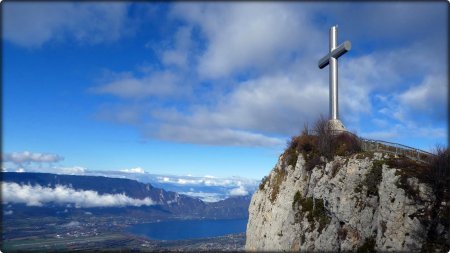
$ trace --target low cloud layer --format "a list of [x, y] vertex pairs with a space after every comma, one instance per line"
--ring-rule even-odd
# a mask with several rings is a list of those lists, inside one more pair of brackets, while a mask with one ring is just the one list
[[238, 187], [231, 190], [230, 191], [230, 195], [233, 196], [244, 196], [249, 194], [249, 193], [245, 188], [245, 187], [241, 185], [241, 186]]
[[243, 185], [251, 186], [255, 186], [259, 183], [255, 180], [238, 177], [223, 178], [219, 178], [210, 176], [199, 177], [187, 176], [180, 176], [168, 175], [164, 176], [160, 175], [155, 175], [155, 181], [159, 183], [170, 183], [179, 185], [194, 186], [212, 186], [232, 188], [233, 187], [239, 187]]
[[130, 173], [144, 174], [145, 173], [144, 169], [140, 167], [135, 167], [137, 168], [126, 169], [120, 170], [121, 172]]
[[210, 192], [199, 192], [190, 191], [186, 192], [180, 192], [180, 194], [182, 194], [187, 195], [191, 197], [198, 198], [205, 202], [217, 202], [226, 198], [227, 197], [222, 194]]
[[47, 203], [66, 204], [72, 204], [78, 208], [103, 207], [113, 207], [136, 206], [149, 206], [155, 204], [150, 198], [140, 199], [131, 198], [123, 194], [98, 194], [98, 192], [89, 190], [76, 190], [62, 185], [58, 185], [54, 188], [44, 187], [38, 185], [34, 186], [28, 185], [20, 185], [16, 183], [7, 183], [2, 183], [2, 195], [4, 204], [11, 203], [20, 203], [25, 204], [28, 206], [42, 206]]
[[64, 158], [61, 156], [56, 154], [48, 153], [37, 153], [26, 151], [22, 152], [18, 152], [8, 153], [3, 155], [3, 161], [6, 162], [11, 162], [17, 164], [24, 164], [33, 162], [36, 163], [52, 163], [62, 161]]

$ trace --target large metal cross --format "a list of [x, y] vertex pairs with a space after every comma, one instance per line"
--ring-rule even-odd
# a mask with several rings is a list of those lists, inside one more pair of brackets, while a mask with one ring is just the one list
[[329, 33], [330, 37], [329, 48], [330, 52], [326, 56], [319, 60], [318, 67], [319, 65], [320, 70], [330, 64], [329, 73], [329, 101], [330, 121], [334, 121], [339, 122], [338, 103], [338, 65], [337, 59], [351, 49], [351, 41], [346, 41], [337, 47], [337, 25], [331, 27]]

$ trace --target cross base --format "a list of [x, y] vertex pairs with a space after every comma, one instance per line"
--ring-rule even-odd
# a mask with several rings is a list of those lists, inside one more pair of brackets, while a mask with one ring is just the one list
[[332, 119], [327, 122], [327, 126], [329, 131], [346, 131], [346, 130], [343, 124], [340, 120], [336, 119]]

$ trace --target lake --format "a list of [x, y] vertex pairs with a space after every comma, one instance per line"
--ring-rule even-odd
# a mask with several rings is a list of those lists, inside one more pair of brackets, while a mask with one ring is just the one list
[[145, 223], [132, 225], [127, 231], [133, 234], [146, 237], [150, 239], [159, 240], [182, 240], [204, 238], [221, 236], [229, 234], [241, 233], [246, 231], [248, 219], [235, 219], [231, 220], [183, 220], [165, 221], [150, 223]]

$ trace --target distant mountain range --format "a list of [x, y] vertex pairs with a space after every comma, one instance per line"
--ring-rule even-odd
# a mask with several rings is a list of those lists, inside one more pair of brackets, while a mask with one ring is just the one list
[[194, 197], [197, 197], [206, 202], [214, 202], [228, 198], [228, 197], [250, 195], [255, 192], [261, 180], [250, 179], [239, 177], [222, 178], [210, 176], [193, 176], [165, 175], [151, 174], [142, 171], [138, 173], [134, 172], [114, 171], [95, 171], [85, 170], [83, 175], [98, 175], [110, 177], [133, 179], [145, 183], [149, 183], [156, 187], [162, 188], [166, 190], [173, 191]]
[[242, 196], [254, 194], [261, 180], [250, 179], [239, 177], [234, 177], [222, 178], [211, 176], [170, 175], [165, 175], [151, 174], [146, 172], [141, 168], [118, 171], [96, 171], [78, 167], [76, 168], [59, 169], [53, 168], [29, 168], [19, 171], [9, 168], [10, 169], [3, 168], [2, 172], [34, 172], [55, 174], [97, 176], [103, 176], [113, 178], [125, 178], [135, 180], [144, 183], [149, 183], [155, 187], [164, 189], [168, 191], [172, 191], [193, 197], [196, 197], [206, 202], [216, 202], [234, 196]]
[[[30, 173], [2, 172], [2, 181], [3, 212], [5, 216], [12, 215], [26, 217], [30, 215], [58, 215], [62, 216], [73, 214], [110, 214], [133, 215], [137, 217], [166, 218], [210, 218], [215, 219], [248, 218], [248, 208], [250, 201], [250, 195], [234, 196], [215, 202], [205, 202], [200, 199], [183, 194], [158, 188], [149, 183], [144, 183], [129, 179], [100, 176], [63, 175], [47, 173]], [[165, 179], [168, 185], [172, 179]], [[165, 186], [164, 182], [158, 185]], [[149, 175], [148, 179], [153, 178]]]

